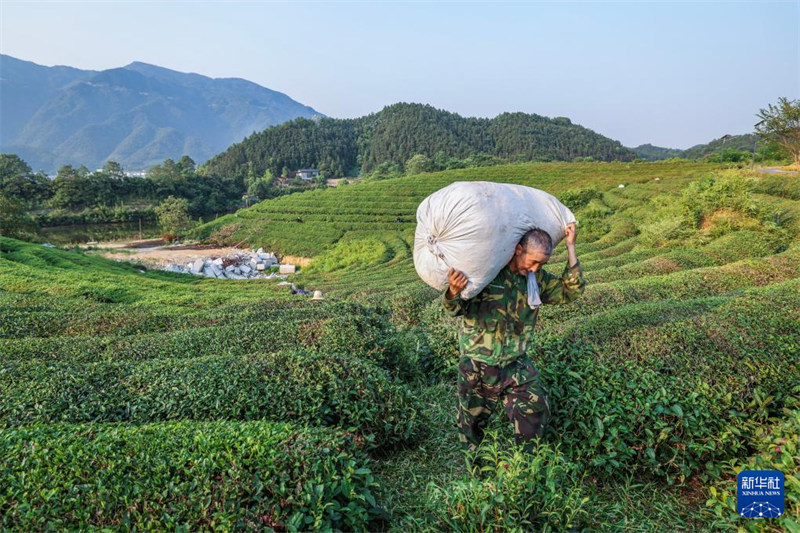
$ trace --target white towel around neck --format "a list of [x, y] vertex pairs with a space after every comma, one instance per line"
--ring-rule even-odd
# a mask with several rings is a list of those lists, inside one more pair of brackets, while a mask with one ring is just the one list
[[539, 307], [542, 303], [540, 298], [539, 289], [536, 277], [536, 273], [530, 271], [527, 276], [527, 298], [528, 304], [531, 309], [535, 309]]

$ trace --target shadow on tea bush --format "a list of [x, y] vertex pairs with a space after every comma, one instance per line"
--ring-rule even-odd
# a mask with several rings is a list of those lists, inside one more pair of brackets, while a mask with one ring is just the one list
[[381, 447], [414, 441], [424, 428], [422, 404], [406, 386], [392, 381], [385, 371], [366, 361], [345, 355], [296, 352], [281, 352], [261, 355], [101, 363], [0, 362], [0, 387], [6, 399], [0, 400], [0, 428], [39, 422], [147, 422], [182, 419], [199, 420], [251, 420], [300, 421], [312, 425], [329, 425], [348, 429], [365, 439], [369, 447]]

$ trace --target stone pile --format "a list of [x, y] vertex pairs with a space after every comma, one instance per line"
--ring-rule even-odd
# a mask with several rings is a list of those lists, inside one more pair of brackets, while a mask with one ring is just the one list
[[[274, 266], [280, 266], [277, 257], [272, 252], [264, 252], [263, 248], [249, 252], [241, 252], [211, 259], [199, 259], [186, 265], [174, 264], [168, 265], [165, 270], [175, 272], [187, 273], [215, 278], [230, 279], [271, 278], [277, 277], [284, 278], [287, 276], [273, 273], [268, 275], [263, 272]], [[287, 265], [280, 265], [282, 267]]]

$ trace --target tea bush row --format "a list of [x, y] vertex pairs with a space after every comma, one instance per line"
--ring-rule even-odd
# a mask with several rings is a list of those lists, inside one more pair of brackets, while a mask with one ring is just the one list
[[141, 361], [167, 359], [185, 359], [206, 356], [234, 356], [255, 353], [267, 353], [290, 349], [302, 349], [325, 353], [342, 353], [375, 363], [389, 372], [395, 378], [403, 380], [416, 380], [420, 373], [417, 363], [417, 353], [403, 347], [397, 331], [386, 318], [361, 306], [338, 303], [311, 309], [278, 310], [275, 315], [262, 317], [257, 312], [250, 315], [230, 317], [228, 324], [125, 336], [108, 335], [75, 337], [65, 336], [38, 338], [0, 339], [0, 361], [77, 362], [109, 361]]
[[113, 424], [59, 424], [10, 429], [0, 431], [0, 524], [4, 530], [38, 531], [81, 530], [277, 530], [296, 531], [323, 530], [349, 531], [369, 529], [383, 513], [373, 497], [377, 484], [370, 471], [370, 464], [351, 435], [340, 432], [265, 422], [182, 422], [133, 426]]
[[653, 324], [643, 327], [609, 318], [599, 330], [599, 324], [570, 332], [565, 340], [541, 335], [535, 359], [545, 382], [551, 385], [552, 427], [557, 429], [562, 444], [573, 460], [584, 461], [613, 475], [629, 467], [672, 480], [702, 471], [709, 462], [737, 457], [746, 451], [745, 437], [752, 431], [754, 421], [764, 420], [785, 402], [800, 379], [800, 312], [794, 308], [800, 289], [796, 279], [758, 297], [749, 294], [712, 306], [692, 319], [661, 322], [665, 309], [653, 309]]
[[559, 452], [558, 448], [541, 442], [532, 453], [525, 452], [508, 439], [502, 439], [488, 433], [481, 446], [470, 460], [475, 463], [475, 474], [457, 480], [446, 486], [429, 485], [425, 494], [425, 506], [427, 521], [420, 529], [427, 531], [511, 532], [544, 531], [575, 531], [587, 525], [589, 516], [588, 498], [583, 495], [581, 484], [583, 479], [577, 466]]
[[406, 386], [392, 382], [387, 373], [368, 362], [344, 355], [288, 352], [238, 357], [212, 357], [184, 360], [79, 364], [75, 363], [5, 363], [0, 366], [0, 423], [6, 427], [42, 422], [145, 422], [186, 419], [195, 420], [227, 419], [234, 420], [298, 420], [314, 425], [336, 425], [353, 430], [369, 439], [375, 447], [411, 441], [420, 434], [422, 407]]
[[[719, 530], [759, 532], [760, 531], [791, 532], [800, 530], [800, 446], [800, 399], [794, 398], [794, 408], [785, 408], [781, 418], [756, 429], [749, 442], [755, 453], [746, 459], [732, 460], [724, 464], [722, 479], [708, 486], [709, 496], [704, 511], [710, 527]], [[737, 509], [737, 474], [743, 470], [778, 470], [784, 474], [785, 511], [781, 517], [760, 520], [746, 519], [739, 517]]]
[[175, 331], [191, 328], [262, 322], [278, 323], [350, 312], [347, 307], [314, 302], [307, 302], [305, 298], [287, 302], [255, 301], [248, 307], [236, 304], [206, 309], [183, 308], [171, 309], [158, 306], [134, 304], [87, 304], [84, 300], [65, 298], [46, 309], [31, 309], [5, 308], [0, 316], [0, 338], [72, 336], [93, 336], [113, 334], [117, 337], [149, 333]]
[[678, 300], [720, 295], [754, 286], [759, 287], [796, 278], [800, 262], [800, 247], [794, 247], [782, 253], [767, 258], [743, 260], [721, 266], [699, 268], [667, 274], [643, 277], [639, 279], [614, 281], [606, 283], [588, 284], [582, 298], [573, 305], [565, 306], [544, 306], [541, 311], [542, 320], [551, 320], [562, 321], [575, 316], [587, 316], [609, 309], [613, 309], [621, 305], [654, 300]]

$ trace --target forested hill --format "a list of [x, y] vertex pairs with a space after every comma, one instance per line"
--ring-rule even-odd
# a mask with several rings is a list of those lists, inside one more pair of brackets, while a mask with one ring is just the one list
[[732, 149], [747, 152], [752, 152], [760, 143], [758, 137], [754, 134], [742, 134], [740, 135], [726, 135], [709, 143], [696, 145], [684, 151], [684, 157], [693, 159], [697, 159], [726, 150]]
[[414, 155], [422, 155], [435, 169], [452, 168], [470, 157], [475, 161], [497, 158], [511, 162], [544, 161], [567, 161], [588, 157], [603, 161], [635, 159], [635, 154], [619, 143], [561, 117], [552, 119], [534, 114], [505, 113], [494, 118], [467, 118], [423, 104], [398, 103], [385, 108], [380, 112], [356, 119], [297, 119], [254, 134], [210, 160], [207, 165], [214, 172], [231, 177], [245, 177], [249, 172], [260, 176], [267, 169], [274, 175], [280, 174], [285, 167], [291, 170], [308, 167], [319, 168], [329, 177], [372, 173], [382, 165], [395, 165], [401, 169]]
[[[703, 159], [712, 156], [718, 156], [727, 152], [750, 152], [763, 146], [764, 143], [760, 142], [755, 134], [741, 134], [739, 135], [725, 135], [708, 143], [695, 145], [685, 150], [659, 147], [648, 144], [641, 145], [631, 149], [637, 156], [648, 161], [655, 161], [675, 157], [691, 159]], [[769, 153], [764, 155], [773, 155]]]

